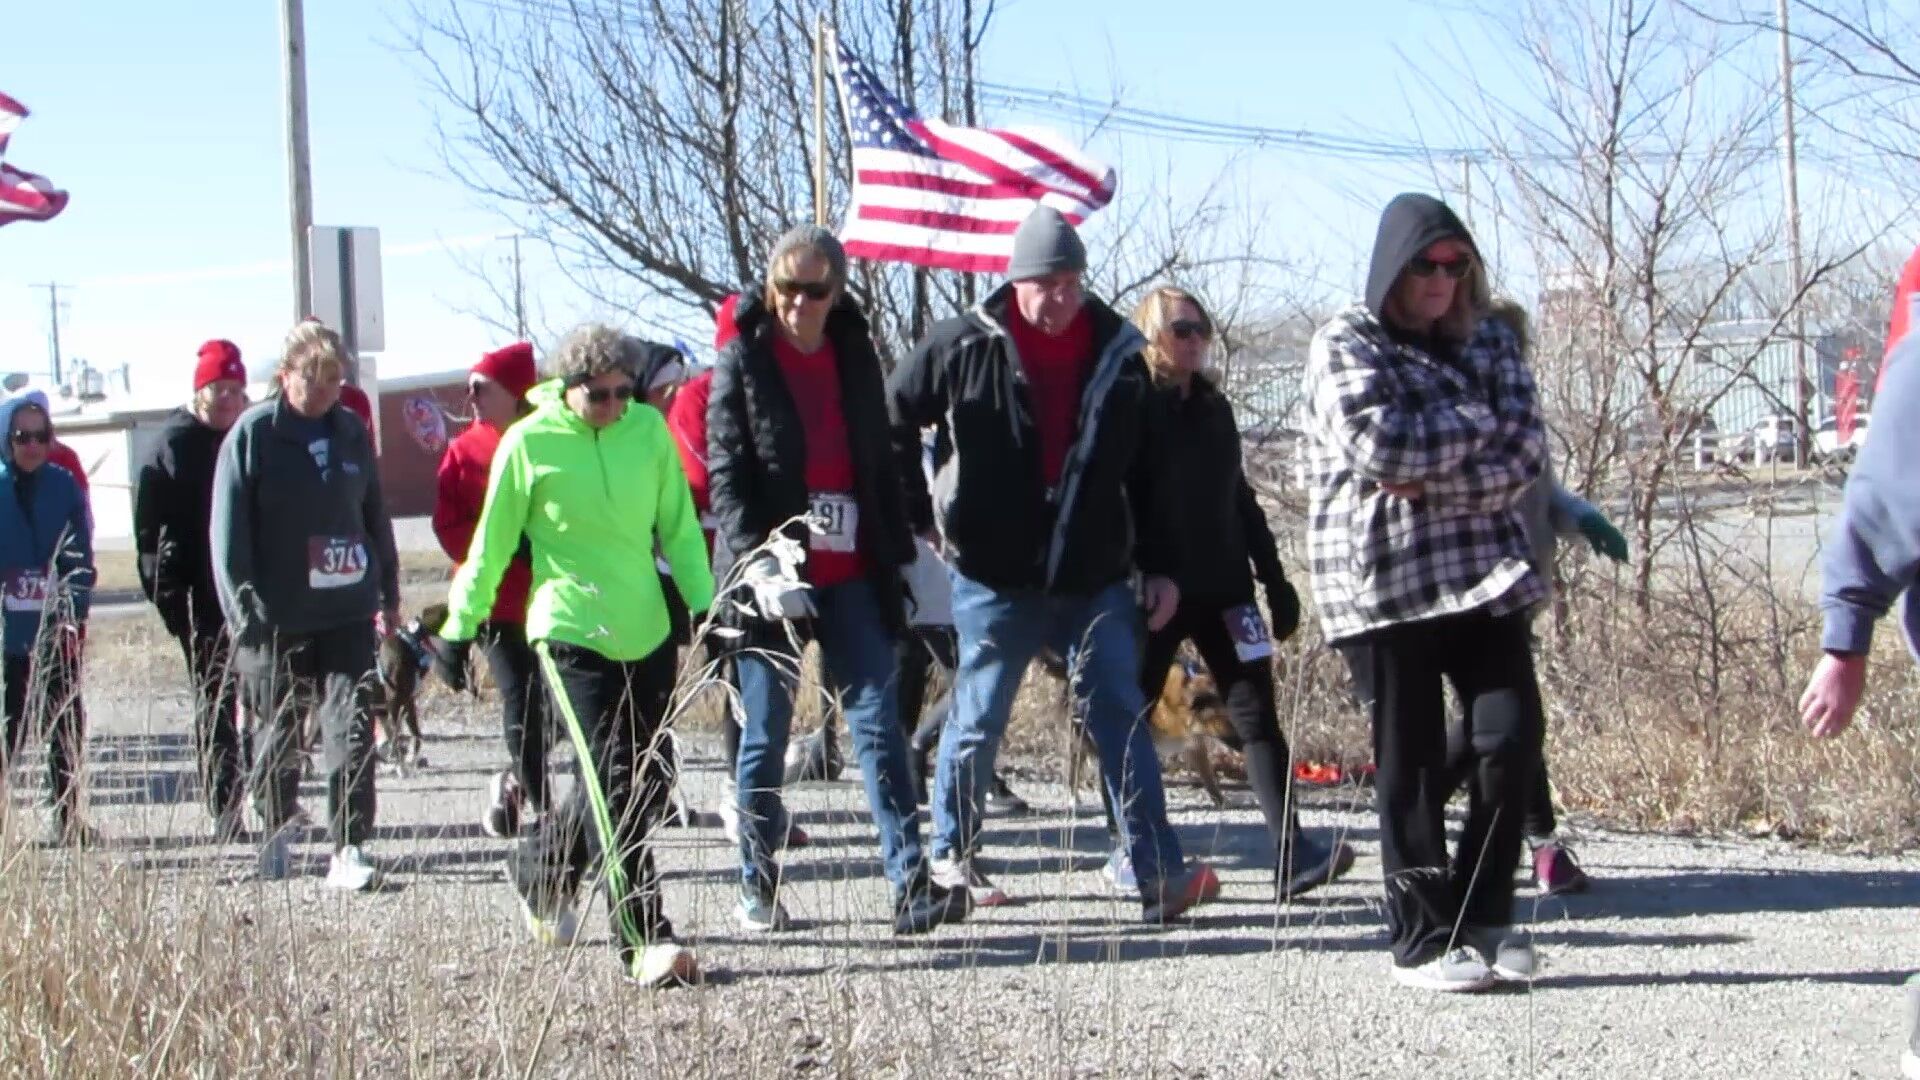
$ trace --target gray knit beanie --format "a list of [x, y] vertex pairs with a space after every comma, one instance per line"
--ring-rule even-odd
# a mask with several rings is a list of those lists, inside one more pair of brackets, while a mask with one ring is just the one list
[[1062, 271], [1084, 271], [1087, 267], [1087, 256], [1084, 244], [1074, 228], [1057, 209], [1040, 204], [1027, 216], [1014, 235], [1013, 253], [1007, 268], [1007, 278], [1016, 281], [1038, 278]]
[[780, 267], [789, 253], [804, 249], [815, 251], [828, 261], [835, 284], [844, 284], [847, 279], [847, 258], [841, 243], [828, 229], [815, 225], [796, 226], [781, 236], [776, 243], [768, 264], [768, 280], [771, 285], [775, 268]]

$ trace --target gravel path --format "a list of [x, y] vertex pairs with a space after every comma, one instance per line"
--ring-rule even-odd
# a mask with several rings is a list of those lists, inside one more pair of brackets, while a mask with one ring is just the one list
[[[379, 855], [395, 864], [397, 888], [372, 898], [326, 895], [312, 875], [284, 885], [222, 883], [251, 864], [247, 848], [211, 846], [195, 799], [179, 694], [112, 700], [113, 688], [97, 688], [92, 748], [94, 817], [108, 839], [106, 857], [159, 875], [167, 893], [233, 922], [236, 948], [251, 940], [257, 911], [285, 920], [287, 946], [326, 995], [393, 1003], [421, 1033], [412, 1066], [425, 1075], [524, 1069], [538, 1013], [553, 1017], [534, 1075], [616, 1075], [625, 1061], [641, 1074], [743, 1076], [824, 1075], [1444, 1077], [1830, 1077], [1898, 1075], [1902, 979], [1915, 961], [1913, 912], [1920, 907], [1920, 860], [1815, 854], [1777, 843], [1699, 842], [1588, 830], [1578, 849], [1600, 887], [1568, 902], [1523, 900], [1547, 969], [1533, 985], [1477, 997], [1439, 998], [1390, 984], [1378, 916], [1379, 868], [1372, 822], [1339, 792], [1310, 793], [1309, 825], [1344, 829], [1362, 856], [1349, 879], [1282, 910], [1270, 903], [1263, 833], [1245, 790], [1221, 813], [1189, 786], [1174, 792], [1175, 820], [1190, 851], [1216, 863], [1226, 894], [1185, 926], [1161, 932], [1137, 924], [1137, 903], [1111, 897], [1098, 873], [1104, 841], [1096, 804], [1074, 811], [1063, 789], [1030, 780], [1018, 785], [1040, 812], [991, 824], [986, 865], [1020, 901], [923, 940], [896, 941], [883, 920], [884, 889], [859, 787], [849, 781], [796, 788], [791, 802], [816, 842], [788, 858], [788, 903], [801, 928], [776, 938], [746, 937], [729, 920], [734, 864], [714, 819], [666, 834], [668, 912], [712, 973], [708, 987], [649, 995], [615, 978], [600, 905], [587, 915], [582, 949], [551, 953], [523, 941], [499, 866], [504, 846], [479, 832], [484, 778], [500, 755], [490, 720], [475, 706], [441, 706], [429, 717], [431, 769], [406, 780], [382, 775]], [[687, 783], [696, 804], [711, 809], [719, 777], [711, 747], [693, 745]], [[37, 767], [13, 792], [17, 806], [39, 800]], [[305, 803], [319, 813], [325, 795], [310, 782]], [[317, 874], [324, 845], [303, 848]]]

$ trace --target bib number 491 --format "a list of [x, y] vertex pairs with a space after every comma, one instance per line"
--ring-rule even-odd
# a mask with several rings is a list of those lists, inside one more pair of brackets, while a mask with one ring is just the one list
[[858, 506], [850, 495], [814, 493], [809, 502], [814, 528], [810, 532], [810, 549], [817, 551], [843, 553], [854, 552], [856, 545]]

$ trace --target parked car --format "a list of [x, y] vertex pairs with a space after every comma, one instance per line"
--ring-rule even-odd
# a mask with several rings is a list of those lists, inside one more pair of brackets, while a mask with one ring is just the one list
[[1853, 430], [1844, 446], [1839, 439], [1837, 419], [1830, 417], [1817, 428], [1814, 437], [1814, 454], [1817, 460], [1847, 462], [1854, 458], [1866, 440], [1870, 417], [1864, 413], [1856, 416]]
[[1762, 420], [1746, 433], [1745, 443], [1740, 449], [1740, 456], [1759, 464], [1794, 460], [1797, 427], [1793, 416], [1775, 415]]

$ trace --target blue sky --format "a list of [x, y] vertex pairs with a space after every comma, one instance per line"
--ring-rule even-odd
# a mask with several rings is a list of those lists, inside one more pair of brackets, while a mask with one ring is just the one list
[[[93, 0], [70, 4], [14, 5], [0, 49], [0, 87], [35, 112], [15, 136], [8, 161], [48, 175], [73, 193], [72, 206], [55, 222], [0, 228], [0, 371], [45, 369], [48, 297], [32, 283], [61, 282], [65, 350], [107, 369], [130, 364], [137, 390], [169, 393], [186, 382], [196, 344], [210, 336], [233, 337], [254, 363], [270, 355], [291, 318], [276, 7], [270, 0], [196, 0], [191, 4]], [[1397, 48], [1420, 56], [1442, 45], [1462, 18], [1453, 4], [1368, 0], [1308, 4], [1290, 0], [1189, 0], [1177, 6], [1143, 0], [1004, 0], [983, 60], [987, 79], [1034, 86], [1075, 85], [1100, 94], [1118, 78], [1131, 105], [1242, 122], [1449, 141], [1445, 103], [1431, 100], [1409, 79]], [[509, 220], [437, 173], [432, 144], [433, 105], [412, 58], [392, 46], [404, 36], [405, 5], [373, 0], [307, 0], [314, 207], [318, 224], [376, 225], [382, 230], [388, 348], [378, 361], [383, 375], [463, 367], [500, 335], [461, 309], [487, 302], [461, 261], [506, 259]], [[1377, 205], [1396, 189], [1435, 186], [1421, 166], [1382, 168], [1267, 151], [1238, 161], [1241, 197], [1263, 217], [1275, 242], [1317, 257], [1335, 289], [1369, 242]], [[1131, 137], [1094, 139], [1090, 149], [1122, 165], [1122, 185], [1168, 175], [1176, 192], [1203, 184], [1228, 160], [1222, 151], [1181, 145], [1149, 146]], [[528, 248], [529, 290], [557, 324], [593, 315], [644, 324], [644, 319], [592, 309]], [[1464, 32], [1481, 74], [1501, 87], [1505, 60]], [[989, 114], [993, 122], [1060, 120]]]

